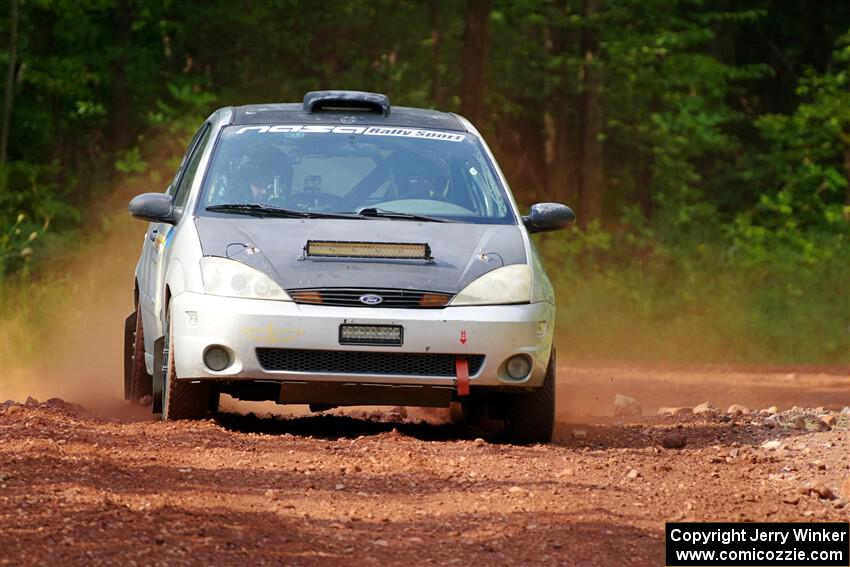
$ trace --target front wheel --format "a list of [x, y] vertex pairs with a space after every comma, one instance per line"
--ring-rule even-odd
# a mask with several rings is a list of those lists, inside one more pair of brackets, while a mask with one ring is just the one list
[[535, 443], [547, 443], [551, 441], [555, 422], [556, 362], [555, 350], [553, 346], [543, 384], [540, 388], [528, 393], [513, 394], [507, 403], [505, 421], [506, 431], [511, 441], [522, 444]]
[[205, 417], [210, 408], [210, 385], [204, 382], [194, 383], [177, 379], [175, 367], [175, 353], [173, 337], [173, 327], [170, 315], [170, 309], [167, 309], [166, 331], [162, 341], [162, 351], [161, 394], [162, 398], [161, 417], [163, 421], [190, 419], [201, 419]]

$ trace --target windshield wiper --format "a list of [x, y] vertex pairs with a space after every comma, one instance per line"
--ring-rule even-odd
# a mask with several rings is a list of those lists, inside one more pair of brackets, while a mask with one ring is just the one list
[[227, 204], [213, 205], [206, 207], [206, 211], [217, 212], [222, 212], [251, 215], [261, 217], [298, 218], [328, 218], [351, 219], [363, 219], [361, 215], [346, 213], [320, 212], [302, 211], [265, 205], [258, 203], [242, 203], [240, 204]]
[[257, 203], [235, 203], [206, 206], [206, 211], [220, 212], [251, 215], [261, 217], [298, 218], [321, 218], [354, 219], [362, 220], [368, 218], [381, 218], [443, 223], [452, 221], [447, 219], [417, 214], [390, 211], [372, 207], [363, 209], [355, 213], [346, 213], [306, 211], [276, 207]]
[[358, 211], [358, 215], [365, 217], [372, 217], [394, 219], [409, 220], [429, 222], [439, 222], [443, 223], [448, 222], [455, 222], [450, 220], [442, 218], [416, 214], [390, 211], [371, 207], [373, 208], [365, 208]]

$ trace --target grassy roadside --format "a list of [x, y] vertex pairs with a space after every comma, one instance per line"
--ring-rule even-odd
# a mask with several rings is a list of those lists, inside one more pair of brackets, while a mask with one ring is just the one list
[[558, 339], [562, 346], [558, 355], [563, 359], [659, 363], [815, 364], [850, 365], [850, 254], [846, 249], [820, 262], [783, 263], [789, 255], [775, 249], [774, 260], [754, 262], [729, 258], [720, 242], [692, 247], [686, 243], [649, 254], [618, 255], [589, 253], [586, 246], [572, 246], [564, 240], [589, 238], [572, 230], [562, 241], [549, 237], [540, 246], [547, 259], [547, 269], [558, 292]]

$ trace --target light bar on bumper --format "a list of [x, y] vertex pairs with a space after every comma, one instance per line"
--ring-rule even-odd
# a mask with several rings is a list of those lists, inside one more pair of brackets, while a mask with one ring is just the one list
[[376, 325], [354, 324], [341, 324], [339, 331], [339, 344], [364, 345], [376, 345], [399, 346], [403, 345], [403, 327], [399, 325]]

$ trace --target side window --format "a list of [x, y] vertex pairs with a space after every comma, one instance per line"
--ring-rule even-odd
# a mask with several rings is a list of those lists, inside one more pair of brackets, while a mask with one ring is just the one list
[[193, 136], [181, 161], [179, 165], [172, 181], [166, 189], [165, 193], [173, 197], [175, 193], [181, 175], [188, 161], [193, 148], [197, 145], [198, 140], [204, 131], [207, 125], [205, 122]]
[[188, 161], [185, 160], [176, 185], [176, 192], [174, 196], [174, 203], [176, 207], [182, 207], [186, 204], [189, 194], [191, 185], [195, 177], [202, 156], [209, 141], [212, 128], [207, 123], [200, 133], [200, 137], [190, 155], [187, 155]]

